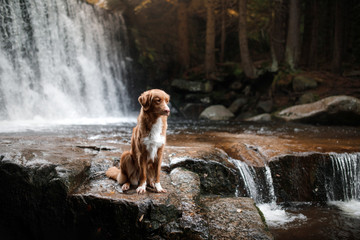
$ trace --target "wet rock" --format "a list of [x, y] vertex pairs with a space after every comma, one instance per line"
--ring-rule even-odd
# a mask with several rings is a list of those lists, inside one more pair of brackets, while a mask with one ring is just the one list
[[269, 113], [271, 112], [273, 107], [273, 103], [272, 100], [265, 100], [263, 101], [259, 101], [259, 102], [256, 107], [259, 112], [260, 113], [264, 112], [265, 113]]
[[268, 122], [272, 120], [272, 118], [270, 114], [269, 113], [265, 113], [263, 114], [258, 115], [248, 118], [244, 119], [245, 121], [260, 122]]
[[230, 105], [228, 109], [233, 113], [235, 114], [237, 112], [247, 103], [247, 99], [245, 98], [239, 98], [237, 99]]
[[172, 169], [180, 167], [187, 169], [198, 174], [200, 178], [201, 195], [202, 194], [231, 195], [234, 195], [238, 184], [238, 180], [236, 170], [230, 167], [230, 166], [234, 167], [229, 163], [223, 164], [216, 161], [199, 159], [195, 159], [184, 157], [182, 158], [176, 158], [170, 161], [170, 168]]
[[229, 198], [209, 197], [201, 198], [201, 200], [206, 218], [209, 225], [210, 234], [213, 239], [255, 239], [259, 240], [274, 239], [267, 228], [266, 223], [263, 222], [260, 216], [257, 212], [257, 209], [253, 200], [249, 198]]
[[206, 82], [200, 81], [192, 81], [180, 79], [174, 79], [171, 84], [171, 86], [180, 90], [184, 90], [190, 92], [203, 92], [208, 93], [212, 91], [213, 89], [213, 83], [210, 81], [204, 81]]
[[[0, 162], [0, 216], [0, 230], [1, 234], [4, 239], [39, 239], [43, 238], [62, 239], [67, 239], [73, 233], [70, 225], [68, 221], [71, 217], [71, 212], [68, 207], [67, 197], [69, 192], [72, 191], [84, 181], [89, 171], [89, 161], [84, 160], [66, 165], [64, 161], [53, 155], [53, 162], [44, 159], [40, 156], [38, 158], [31, 154], [31, 150], [26, 150], [24, 153], [18, 152], [14, 155], [5, 153]], [[41, 151], [33, 151], [39, 153], [35, 155], [41, 155]], [[18, 161], [13, 159], [19, 157]], [[35, 157], [30, 160], [30, 156]], [[26, 151], [26, 157], [23, 155]], [[74, 157], [76, 160], [76, 153]], [[55, 237], [52, 235], [56, 233]]]
[[309, 77], [301, 75], [296, 75], [298, 76], [295, 76], [292, 82], [292, 84], [293, 90], [297, 92], [302, 91], [309, 89], [312, 89], [317, 87], [317, 81]]
[[[200, 208], [198, 205], [197, 200], [200, 196], [200, 180], [199, 176], [195, 173], [181, 168], [176, 168], [171, 171], [170, 175], [172, 180], [172, 182], [178, 194], [181, 203], [182, 215], [180, 220], [180, 224], [182, 231], [182, 237], [186, 237], [190, 239], [209, 239], [209, 231], [207, 223], [204, 219], [203, 215], [200, 212]], [[174, 239], [174, 233], [171, 239]]]
[[313, 103], [293, 106], [285, 109], [275, 114], [275, 116], [283, 120], [288, 121], [308, 123], [331, 124], [360, 125], [360, 100], [354, 97], [348, 96], [332, 96], [318, 101]]
[[228, 120], [234, 117], [234, 114], [225, 107], [222, 105], [214, 105], [207, 108], [201, 113], [199, 117], [204, 119], [215, 120]]
[[327, 201], [325, 182], [326, 184], [326, 175], [330, 173], [331, 166], [330, 157], [325, 154], [315, 154], [308, 154], [300, 156], [288, 155], [280, 157], [278, 160], [270, 162], [269, 166], [271, 170], [275, 192], [279, 202], [286, 202], [297, 201], [308, 202], [312, 201], [323, 202]]

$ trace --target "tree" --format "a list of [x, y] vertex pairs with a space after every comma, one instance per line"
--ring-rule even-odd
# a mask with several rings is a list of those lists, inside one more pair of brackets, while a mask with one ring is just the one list
[[285, 60], [286, 62], [293, 71], [297, 68], [299, 60], [300, 48], [300, 0], [290, 0], [289, 11], [289, 20], [287, 37], [285, 53]]
[[178, 55], [180, 64], [185, 68], [185, 69], [189, 67], [190, 63], [189, 41], [188, 32], [188, 26], [187, 5], [187, 0], [178, 0], [178, 6], [177, 10], [178, 20]]
[[214, 5], [214, 1], [216, 0], [207, 0], [206, 5], [207, 12], [206, 25], [206, 39], [205, 60], [205, 71], [207, 76], [212, 72], [214, 72], [216, 67], [215, 56], [215, 36], [216, 38], [215, 29], [215, 20]]
[[304, 29], [302, 49], [301, 52], [301, 61], [304, 66], [312, 69], [316, 69], [317, 65], [318, 42], [319, 34], [318, 35], [319, 29], [319, 0], [306, 0], [305, 3]]
[[247, 7], [247, 0], [240, 0], [239, 3], [239, 41], [241, 60], [242, 65], [244, 72], [247, 77], [252, 79], [256, 78], [256, 73], [255, 68], [251, 59], [248, 46], [247, 33], [247, 28], [246, 30], [247, 25], [246, 21], [247, 21], [246, 15]]
[[342, 5], [339, 0], [334, 0], [336, 1], [335, 6], [335, 21], [334, 32], [333, 53], [331, 66], [334, 73], [340, 74], [341, 72], [342, 53], [343, 45], [342, 47], [343, 39], [343, 22], [342, 9]]
[[278, 71], [278, 65], [283, 62], [284, 58], [285, 48], [286, 37], [287, 17], [287, 5], [285, 0], [274, 0], [273, 7], [272, 20], [270, 36], [271, 36], [270, 44], [272, 59], [272, 71]]

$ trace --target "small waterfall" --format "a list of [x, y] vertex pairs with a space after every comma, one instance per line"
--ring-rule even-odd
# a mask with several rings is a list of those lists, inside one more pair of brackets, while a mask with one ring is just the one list
[[277, 198], [276, 197], [274, 188], [273, 184], [273, 180], [270, 167], [266, 163], [264, 168], [260, 168], [257, 170], [252, 166], [250, 166], [243, 162], [239, 160], [229, 158], [229, 161], [233, 163], [239, 170], [240, 176], [244, 183], [248, 196], [252, 198], [255, 202], [264, 215], [268, 225], [274, 227], [280, 227], [290, 222], [296, 221], [304, 221], [308, 218], [302, 214], [298, 214], [290, 213], [284, 210], [281, 206], [276, 203]]
[[329, 201], [343, 200], [347, 201], [354, 200], [360, 200], [360, 153], [344, 153], [340, 154], [334, 153], [330, 155], [332, 171], [327, 179], [326, 186], [327, 193], [327, 197]]
[[117, 117], [125, 115], [128, 110], [129, 101], [126, 91], [126, 85], [125, 50], [122, 44], [122, 39], [125, 39], [124, 22], [120, 13], [110, 13], [79, 0], [0, 0], [0, 120], [30, 120], [35, 118], [56, 119], [90, 117]]
[[[276, 198], [271, 173], [269, 166], [265, 165], [265, 168], [260, 168], [266, 171], [257, 171], [254, 167], [247, 164], [241, 161], [234, 159], [229, 158], [230, 163], [231, 162], [238, 168], [241, 178], [244, 182], [247, 194], [249, 197], [253, 198], [256, 203], [276, 202]], [[261, 173], [261, 177], [257, 176]]]

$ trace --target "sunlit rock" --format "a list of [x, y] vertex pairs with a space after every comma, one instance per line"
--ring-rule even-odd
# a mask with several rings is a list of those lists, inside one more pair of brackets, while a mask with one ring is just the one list
[[207, 119], [212, 120], [228, 120], [234, 117], [234, 114], [225, 107], [222, 105], [214, 105], [207, 108], [200, 114], [199, 118]]
[[316, 102], [307, 104], [293, 106], [285, 109], [275, 114], [276, 117], [286, 121], [301, 122], [305, 123], [334, 124], [356, 125], [360, 125], [360, 100], [354, 97], [348, 96], [333, 96], [331, 97], [325, 98]]

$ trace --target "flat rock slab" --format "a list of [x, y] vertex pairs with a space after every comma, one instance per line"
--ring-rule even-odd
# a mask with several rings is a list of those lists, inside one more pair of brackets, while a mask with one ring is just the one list
[[213, 239], [249, 239], [264, 240], [273, 239], [265, 224], [257, 212], [258, 211], [253, 200], [249, 198], [229, 198], [207, 197], [200, 199], [204, 209], [205, 215], [209, 225], [210, 233]]

